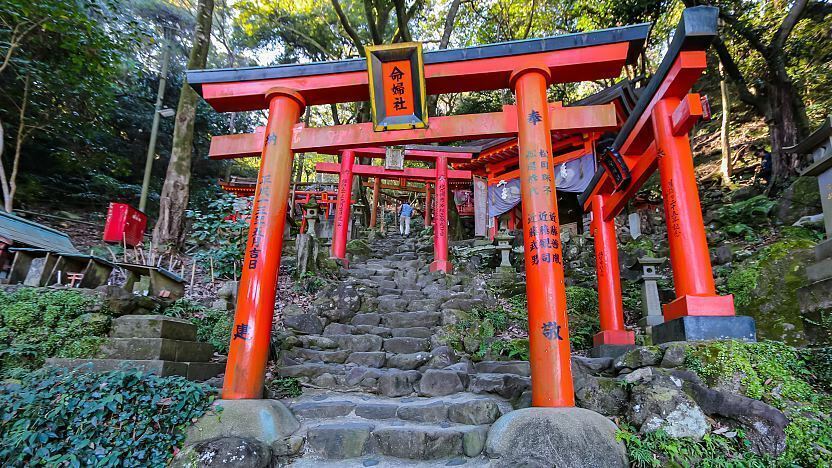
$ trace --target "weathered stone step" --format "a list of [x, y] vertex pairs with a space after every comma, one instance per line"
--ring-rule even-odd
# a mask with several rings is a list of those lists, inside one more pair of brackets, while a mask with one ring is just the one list
[[101, 345], [100, 355], [103, 359], [156, 360], [182, 362], [208, 362], [213, 356], [213, 348], [211, 344], [192, 341], [173, 340], [164, 338], [110, 338]]
[[438, 326], [441, 321], [441, 314], [434, 312], [390, 312], [382, 315], [382, 324], [387, 327], [391, 328], [433, 327]]
[[171, 376], [183, 376], [190, 380], [204, 381], [224, 372], [226, 364], [221, 362], [176, 362], [160, 360], [101, 359], [74, 359], [50, 358], [45, 361], [47, 366], [59, 367], [71, 369], [79, 368], [90, 372], [104, 372], [116, 370], [138, 370], [164, 377]]
[[158, 315], [126, 315], [114, 319], [112, 323], [112, 330], [110, 336], [114, 338], [163, 338], [184, 341], [197, 341], [197, 327], [188, 320]]
[[425, 338], [401, 337], [383, 339], [383, 348], [386, 352], [401, 354], [406, 354], [424, 352], [428, 351], [430, 348], [430, 340]]

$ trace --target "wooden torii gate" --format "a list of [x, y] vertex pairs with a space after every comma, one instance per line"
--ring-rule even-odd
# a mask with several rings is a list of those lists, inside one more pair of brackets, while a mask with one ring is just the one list
[[[243, 148], [261, 155], [261, 164], [222, 397], [229, 399], [261, 398], [267, 360], [293, 152], [350, 150], [355, 148], [516, 136], [521, 159], [520, 172], [526, 266], [532, 395], [533, 406], [574, 406], [558, 209], [556, 204], [551, 144], [551, 133], [605, 132], [618, 129], [614, 105], [564, 107], [547, 101], [546, 91], [549, 84], [614, 78], [640, 54], [650, 26], [645, 24], [598, 31], [424, 54], [424, 93], [431, 94], [510, 88], [516, 94], [516, 106], [504, 106], [501, 112], [431, 118], [428, 127], [379, 132], [373, 123], [311, 128], [297, 122], [305, 106], [368, 100], [371, 91], [364, 59], [247, 69], [188, 71], [187, 81], [218, 112], [233, 112], [269, 108], [268, 124], [261, 134], [215, 137], [211, 147], [218, 154]], [[675, 278], [679, 255], [686, 259], [695, 254], [707, 256], [697, 238], [692, 249], [684, 245], [687, 233], [702, 234], [701, 217], [689, 199], [697, 197], [687, 137], [677, 135], [688, 120], [681, 102], [705, 67], [705, 51], [716, 32], [717, 10], [708, 6], [685, 9], [672, 44], [656, 75], [642, 93], [635, 111], [620, 131], [613, 149], [621, 152], [625, 164], [612, 157], [608, 176], [599, 175], [595, 187], [606, 200], [603, 220], [610, 220], [614, 211], [656, 164], [668, 168], [662, 177], [668, 211], [669, 227], [680, 238], [671, 242]], [[710, 272], [703, 268], [692, 274], [699, 281]], [[687, 293], [685, 303], [702, 303]], [[639, 175], [624, 183], [628, 172]]]
[[[373, 177], [378, 184], [383, 179], [397, 178], [403, 180], [434, 181], [436, 188], [436, 208], [435, 213], [436, 221], [434, 233], [434, 260], [430, 266], [430, 271], [450, 272], [452, 266], [448, 258], [447, 208], [448, 186], [449, 180], [471, 180], [471, 172], [463, 170], [451, 170], [448, 166], [449, 162], [471, 160], [471, 153], [457, 150], [449, 147], [434, 147], [430, 149], [412, 148], [406, 149], [404, 155], [405, 160], [433, 161], [435, 168], [417, 168], [405, 167], [401, 170], [387, 169], [382, 166], [364, 165], [354, 165], [355, 157], [384, 157], [385, 148], [362, 148], [341, 151], [341, 164], [324, 162], [316, 164], [316, 171], [320, 173], [339, 174], [338, 204], [336, 208], [335, 231], [333, 238], [332, 253], [335, 258], [346, 261], [346, 247], [351, 205], [351, 193], [350, 186], [353, 176]], [[374, 186], [374, 193], [371, 210], [375, 213], [378, 201], [378, 195]]]

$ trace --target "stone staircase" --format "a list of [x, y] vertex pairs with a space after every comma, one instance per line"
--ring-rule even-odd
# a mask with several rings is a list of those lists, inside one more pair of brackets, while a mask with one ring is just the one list
[[214, 354], [213, 346], [209, 343], [197, 342], [197, 328], [187, 320], [158, 315], [126, 315], [113, 320], [109, 338], [102, 344], [97, 359], [79, 359], [51, 358], [46, 360], [46, 365], [67, 368], [79, 368], [96, 372], [116, 370], [139, 370], [163, 376], [183, 376], [191, 380], [203, 381], [216, 376], [225, 370], [225, 362], [211, 362]]
[[460, 358], [442, 342], [441, 327], [454, 322], [460, 310], [467, 310], [488, 300], [483, 284], [464, 284], [461, 277], [428, 271], [433, 246], [396, 235], [373, 241], [371, 258], [352, 261], [343, 282], [318, 296], [311, 312], [284, 316], [284, 326], [292, 333], [283, 340], [279, 376], [298, 378], [309, 389], [299, 398], [284, 401], [303, 424], [298, 434], [306, 438], [303, 457], [295, 460], [293, 466], [318, 466], [332, 459], [332, 466], [429, 466], [478, 465], [485, 462], [482, 453], [488, 428], [495, 420], [516, 406], [528, 406], [530, 382], [527, 361], [490, 361], [475, 363]]

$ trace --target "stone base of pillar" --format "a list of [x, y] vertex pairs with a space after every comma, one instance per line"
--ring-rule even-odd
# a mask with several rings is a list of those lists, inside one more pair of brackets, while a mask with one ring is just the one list
[[648, 315], [639, 319], [637, 323], [639, 327], [645, 328], [650, 327], [664, 323], [664, 317], [661, 315]]
[[437, 271], [441, 271], [445, 273], [452, 273], [452, 265], [450, 261], [444, 260], [437, 260], [432, 262], [429, 267], [429, 271], [433, 272]]
[[503, 276], [511, 278], [517, 276], [517, 272], [513, 266], [499, 266], [495, 268], [495, 275]]
[[733, 339], [747, 341], [756, 341], [756, 327], [754, 319], [748, 316], [687, 316], [668, 321], [662, 324], [653, 326], [651, 331], [653, 344], [657, 345], [663, 343], [677, 341], [695, 341]]
[[594, 358], [604, 358], [608, 357], [614, 359], [637, 347], [633, 344], [629, 345], [619, 345], [601, 344], [599, 345], [595, 345], [590, 351], [590, 356]]
[[734, 316], [735, 314], [733, 295], [717, 296], [704, 296], [684, 295], [663, 306], [663, 314], [666, 322], [683, 317], [694, 316]]
[[593, 343], [595, 346], [604, 345], [634, 345], [635, 341], [635, 336], [634, 332], [626, 330], [608, 330], [597, 333], [593, 338]]

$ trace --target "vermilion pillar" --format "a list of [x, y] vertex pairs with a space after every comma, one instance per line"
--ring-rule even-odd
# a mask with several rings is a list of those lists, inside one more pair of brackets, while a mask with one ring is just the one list
[[594, 346], [607, 345], [634, 345], [634, 332], [626, 330], [624, 326], [623, 307], [619, 271], [619, 264], [614, 219], [605, 219], [604, 199], [603, 195], [594, 195], [592, 199], [592, 220], [591, 229], [595, 246], [600, 322], [601, 331], [593, 337]]
[[731, 316], [735, 315], [733, 296], [716, 296], [714, 281], [694, 170], [693, 158], [687, 133], [674, 135], [671, 115], [680, 103], [679, 99], [669, 98], [658, 102], [654, 108], [652, 122], [658, 149], [658, 162], [669, 242], [670, 256], [677, 299], [664, 307], [665, 322], [684, 316]]
[[425, 227], [430, 226], [431, 220], [431, 188], [429, 182], [425, 182], [425, 204], [424, 219], [424, 223]]
[[269, 102], [269, 115], [257, 184], [235, 315], [222, 395], [226, 399], [244, 399], [261, 398], [269, 350], [275, 299], [275, 292], [280, 262], [289, 191], [293, 154], [291, 148], [292, 126], [297, 122], [305, 104], [301, 96], [291, 90], [277, 88], [269, 90], [266, 96]]
[[353, 150], [345, 150], [341, 152], [341, 161], [335, 218], [332, 249], [332, 254], [334, 258], [346, 260], [346, 246], [350, 221], [351, 201], [351, 190], [353, 174], [352, 173], [355, 156]]
[[565, 289], [553, 160], [551, 146], [550, 123], [546, 91], [550, 76], [547, 68], [524, 68], [512, 74], [511, 82], [516, 94], [518, 123], [519, 162], [524, 233], [531, 372], [533, 406], [556, 407], [574, 406], [574, 393], [572, 379]]
[[378, 176], [374, 179], [373, 192], [372, 203], [370, 217], [370, 227], [375, 228], [377, 221], [378, 201], [379, 203], [380, 189], [381, 180]]
[[439, 154], [436, 158], [435, 210], [434, 217], [434, 260], [430, 266], [430, 271], [437, 271], [450, 272], [452, 268], [451, 264], [448, 260], [448, 208], [447, 204], [448, 200], [448, 168], [447, 157]]

